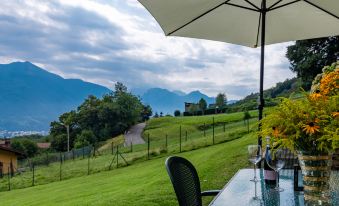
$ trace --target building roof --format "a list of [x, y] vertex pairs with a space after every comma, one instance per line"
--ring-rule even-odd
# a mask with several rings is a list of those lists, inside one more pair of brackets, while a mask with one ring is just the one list
[[5, 146], [4, 145], [0, 145], [0, 150], [11, 152], [12, 152], [18, 155], [23, 155], [25, 154], [21, 152]]
[[52, 143], [37, 143], [37, 147], [42, 149], [46, 149], [50, 148], [51, 144]]

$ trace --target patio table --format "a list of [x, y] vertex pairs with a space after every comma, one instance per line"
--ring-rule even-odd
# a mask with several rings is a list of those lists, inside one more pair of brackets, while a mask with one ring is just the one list
[[[284, 170], [280, 171], [280, 187], [284, 189], [284, 191], [279, 193], [266, 186], [263, 179], [263, 169], [257, 170], [257, 176], [261, 178], [260, 182], [255, 183], [250, 181], [251, 178], [253, 178], [254, 173], [253, 169], [240, 169], [234, 176], [225, 186], [220, 192], [213, 200], [210, 204], [210, 206], [251, 206], [262, 205], [273, 206], [277, 205], [282, 206], [294, 206], [292, 205], [300, 206], [304, 206], [303, 192], [294, 191], [293, 170]], [[330, 180], [333, 205], [339, 205], [339, 171], [332, 171], [332, 175]], [[255, 195], [255, 190], [257, 191], [257, 195], [260, 200], [254, 200], [253, 198]]]

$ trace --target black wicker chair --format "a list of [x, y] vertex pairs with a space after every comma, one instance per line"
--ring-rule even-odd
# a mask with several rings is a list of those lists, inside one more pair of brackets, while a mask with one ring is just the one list
[[214, 190], [201, 192], [200, 183], [198, 175], [196, 170], [192, 164], [187, 160], [181, 157], [173, 156], [166, 159], [166, 168], [173, 186], [180, 206], [202, 206], [202, 196], [214, 196], [218, 194], [220, 190]]

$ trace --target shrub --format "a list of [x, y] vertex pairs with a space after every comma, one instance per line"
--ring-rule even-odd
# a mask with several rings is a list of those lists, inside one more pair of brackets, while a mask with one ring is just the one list
[[181, 114], [180, 110], [175, 110], [174, 112], [174, 116], [177, 117], [181, 115]]

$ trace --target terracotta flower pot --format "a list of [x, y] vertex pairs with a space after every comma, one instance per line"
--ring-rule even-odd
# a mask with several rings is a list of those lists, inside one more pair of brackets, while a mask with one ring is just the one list
[[303, 176], [304, 192], [304, 199], [306, 205], [331, 205], [330, 181], [331, 170], [332, 156], [328, 154], [317, 155], [313, 155], [309, 153], [305, 152], [299, 152], [298, 157]]

